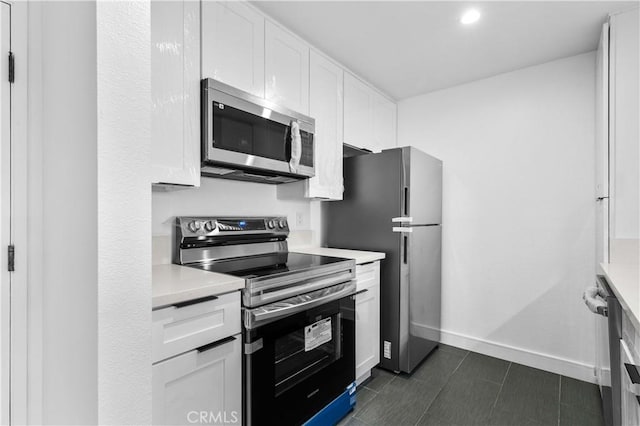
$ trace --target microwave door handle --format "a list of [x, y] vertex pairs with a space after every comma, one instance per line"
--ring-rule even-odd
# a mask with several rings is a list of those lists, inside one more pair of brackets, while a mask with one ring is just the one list
[[291, 157], [289, 161], [289, 168], [291, 173], [296, 173], [299, 165], [301, 154], [301, 150], [302, 148], [300, 131], [298, 122], [292, 121], [290, 126], [291, 136]]

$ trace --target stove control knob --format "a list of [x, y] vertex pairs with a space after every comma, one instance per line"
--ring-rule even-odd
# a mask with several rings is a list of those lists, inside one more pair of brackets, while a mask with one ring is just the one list
[[267, 224], [267, 225], [269, 229], [273, 229], [275, 226], [275, 221], [273, 220], [269, 220]]
[[196, 232], [201, 229], [201, 225], [199, 221], [190, 221], [188, 225], [189, 230], [193, 232]]
[[278, 224], [281, 229], [286, 227], [287, 223], [286, 224], [286, 220], [282, 219], [280, 220], [279, 220]]
[[204, 226], [206, 231], [209, 232], [211, 232], [216, 229], [216, 222], [212, 220], [208, 221], [207, 221]]

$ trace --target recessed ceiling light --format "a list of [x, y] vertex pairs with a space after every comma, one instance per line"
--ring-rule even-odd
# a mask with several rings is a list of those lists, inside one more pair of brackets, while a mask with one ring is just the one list
[[478, 10], [474, 9], [470, 9], [463, 14], [460, 20], [461, 23], [466, 25], [474, 23], [478, 21], [480, 17], [480, 13]]

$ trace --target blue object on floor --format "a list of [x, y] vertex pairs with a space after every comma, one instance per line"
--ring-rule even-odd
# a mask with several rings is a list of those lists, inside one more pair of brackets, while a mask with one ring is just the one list
[[344, 392], [306, 422], [303, 426], [322, 426], [335, 425], [343, 418], [354, 408], [356, 401], [356, 383], [354, 382], [348, 386]]

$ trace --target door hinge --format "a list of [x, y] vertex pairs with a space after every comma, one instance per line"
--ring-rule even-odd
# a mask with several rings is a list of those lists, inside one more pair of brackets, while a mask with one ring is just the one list
[[14, 55], [10, 50], [9, 55], [9, 63], [8, 78], [10, 83], [14, 83], [15, 75], [15, 59]]
[[15, 271], [15, 246], [13, 245], [9, 245], [8, 248], [8, 271], [11, 272]]

